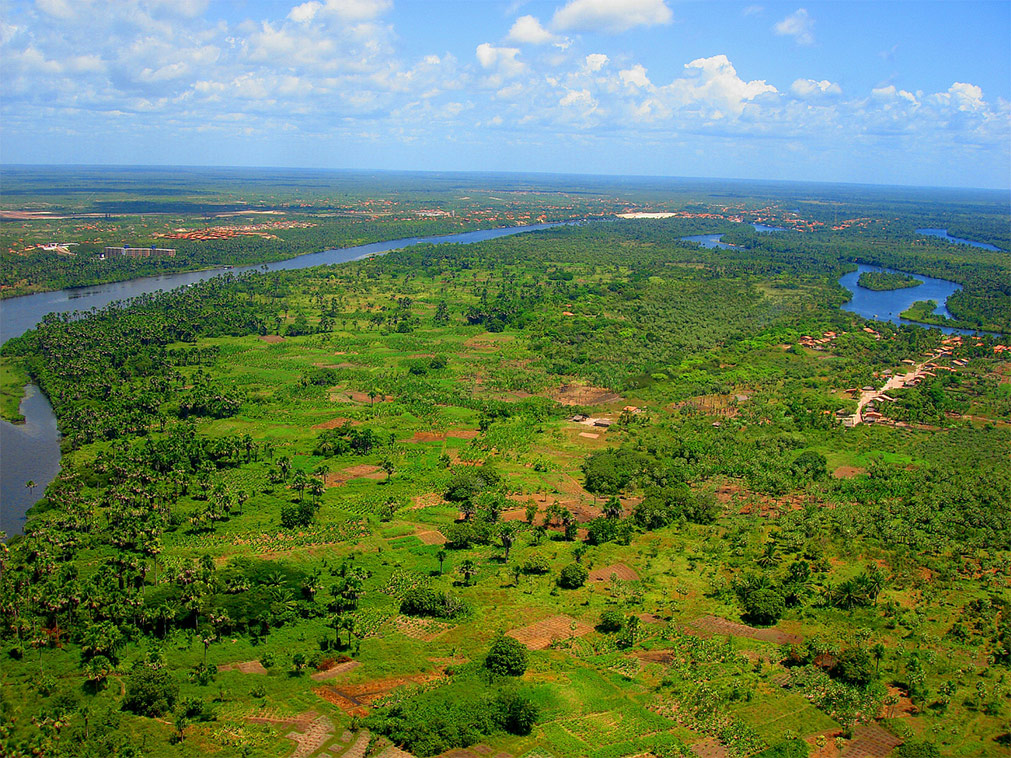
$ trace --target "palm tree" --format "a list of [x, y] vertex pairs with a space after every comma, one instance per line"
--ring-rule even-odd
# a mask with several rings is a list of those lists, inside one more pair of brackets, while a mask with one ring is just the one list
[[469, 587], [471, 578], [479, 572], [476, 563], [471, 559], [465, 559], [460, 565], [458, 569], [459, 573], [464, 576], [465, 585]]
[[443, 565], [445, 560], [447, 556], [447, 551], [444, 549], [440, 549], [437, 554], [437, 559], [439, 563], [439, 572], [441, 576], [443, 572]]
[[516, 530], [514, 524], [507, 522], [500, 526], [498, 535], [505, 552], [504, 557], [506, 563], [509, 559], [509, 554], [516, 537]]
[[606, 518], [615, 519], [620, 518], [623, 514], [623, 507], [620, 501], [616, 496], [612, 496], [605, 504], [603, 508], [603, 514]]
[[25, 487], [30, 490], [30, 494], [33, 494], [34, 488], [38, 485], [31, 479], [25, 482]]

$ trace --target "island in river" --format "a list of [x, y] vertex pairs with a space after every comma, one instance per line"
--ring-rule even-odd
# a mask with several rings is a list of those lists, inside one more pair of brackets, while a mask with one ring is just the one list
[[857, 284], [866, 289], [877, 291], [886, 291], [916, 287], [922, 285], [923, 281], [905, 273], [880, 271], [865, 271], [860, 274]]

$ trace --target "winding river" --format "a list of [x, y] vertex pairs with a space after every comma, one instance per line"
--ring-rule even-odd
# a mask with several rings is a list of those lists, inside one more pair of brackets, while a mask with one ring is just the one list
[[[46, 314], [85, 311], [153, 292], [170, 290], [218, 276], [235, 274], [254, 269], [272, 271], [297, 269], [348, 262], [419, 244], [469, 244], [522, 233], [533, 232], [575, 222], [555, 222], [460, 233], [435, 237], [413, 237], [346, 248], [325, 250], [271, 263], [140, 278], [121, 282], [28, 295], [0, 301], [0, 344], [35, 327]], [[9, 535], [21, 533], [26, 511], [35, 503], [58, 472], [60, 459], [59, 434], [53, 410], [45, 396], [30, 384], [19, 408], [27, 423], [16, 425], [0, 419], [0, 527]]]
[[[24, 333], [35, 326], [47, 313], [85, 311], [144, 294], [176, 288], [217, 276], [233, 274], [252, 269], [273, 271], [294, 269], [348, 262], [422, 243], [472, 243], [555, 227], [564, 222], [476, 231], [436, 237], [414, 237], [307, 254], [272, 263], [142, 278], [122, 282], [29, 295], [0, 301], [0, 343]], [[52, 408], [43, 394], [33, 385], [28, 385], [20, 409], [27, 422], [19, 426], [0, 420], [0, 527], [10, 535], [20, 533], [28, 510], [58, 473], [60, 460], [59, 433]], [[843, 308], [870, 319], [913, 324], [897, 315], [917, 300], [933, 299], [940, 303], [936, 313], [949, 315], [944, 305], [949, 295], [960, 288], [956, 283], [916, 274], [925, 283], [915, 288], [876, 292], [859, 287], [856, 282], [861, 272], [886, 270], [878, 267], [860, 264], [857, 271], [841, 276], [840, 283], [854, 295]], [[682, 238], [708, 247], [728, 248], [716, 233]], [[755, 223], [755, 230], [762, 233], [788, 231]], [[947, 333], [973, 333], [963, 330], [942, 328]]]

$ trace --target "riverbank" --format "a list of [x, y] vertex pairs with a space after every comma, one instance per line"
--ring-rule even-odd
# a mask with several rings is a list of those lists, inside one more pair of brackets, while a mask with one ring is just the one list
[[0, 418], [13, 424], [17, 425], [25, 423], [25, 419], [20, 410], [20, 405], [25, 395], [26, 386], [30, 380], [28, 374], [19, 366], [14, 364], [8, 359], [0, 359]]
[[990, 333], [995, 334], [1004, 334], [1001, 330], [994, 325], [982, 327], [957, 319], [949, 317], [936, 313], [937, 307], [937, 302], [933, 300], [915, 301], [906, 309], [900, 313], [900, 318], [928, 326]]

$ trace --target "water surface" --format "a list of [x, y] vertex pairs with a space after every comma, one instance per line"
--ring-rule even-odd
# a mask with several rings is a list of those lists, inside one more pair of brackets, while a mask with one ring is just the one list
[[[9, 535], [21, 533], [25, 520], [25, 513], [42, 495], [47, 485], [54, 479], [60, 468], [60, 436], [55, 415], [49, 402], [35, 385], [29, 384], [20, 405], [20, 411], [27, 423], [15, 425], [0, 419], [0, 528]], [[36, 486], [30, 489], [25, 484], [33, 480]]]
[[999, 252], [1000, 249], [992, 245], [962, 238], [952, 237], [947, 233], [947, 229], [926, 228], [916, 229], [917, 234], [923, 234], [938, 237], [954, 244], [964, 244], [994, 252]]

